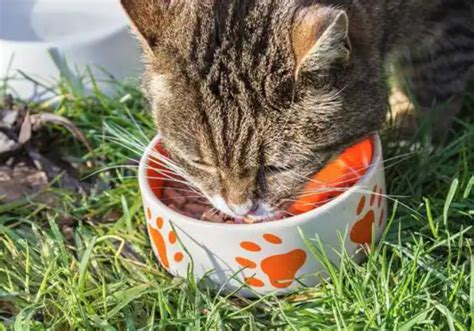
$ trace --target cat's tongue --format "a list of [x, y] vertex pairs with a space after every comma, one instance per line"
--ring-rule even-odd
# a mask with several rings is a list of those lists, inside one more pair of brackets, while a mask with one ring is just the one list
[[259, 216], [249, 215], [245, 217], [238, 217], [234, 218], [236, 223], [239, 224], [251, 224], [263, 222], [277, 221], [285, 218], [285, 214], [284, 212], [280, 212], [273, 215], [267, 216]]

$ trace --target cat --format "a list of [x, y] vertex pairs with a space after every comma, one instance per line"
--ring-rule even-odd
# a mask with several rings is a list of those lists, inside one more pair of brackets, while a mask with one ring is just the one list
[[121, 0], [143, 49], [146, 68], [143, 77], [143, 89], [151, 105], [157, 129], [174, 162], [186, 175], [186, 179], [201, 191], [218, 210], [234, 217], [268, 218], [284, 210], [286, 205], [297, 196], [308, 179], [345, 148], [379, 130], [386, 117], [389, 89], [386, 84], [389, 68], [395, 68], [399, 91], [405, 91], [404, 81], [411, 81], [414, 100], [427, 112], [433, 102], [446, 102], [443, 114], [435, 122], [445, 130], [458, 110], [469, 70], [474, 65], [474, 6], [471, 0], [337, 0], [329, 1], [263, 0]]

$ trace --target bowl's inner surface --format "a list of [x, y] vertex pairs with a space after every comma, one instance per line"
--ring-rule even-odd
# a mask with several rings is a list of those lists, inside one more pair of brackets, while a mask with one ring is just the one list
[[372, 163], [374, 151], [374, 142], [371, 137], [358, 143], [348, 148], [311, 178], [296, 202], [290, 206], [289, 211], [292, 215], [297, 215], [305, 213], [325, 204], [343, 193], [358, 182], [365, 174]]
[[[369, 138], [347, 149], [311, 178], [298, 198], [288, 209], [289, 215], [293, 216], [308, 212], [331, 201], [354, 185], [365, 175], [373, 160], [374, 144], [373, 138]], [[166, 150], [158, 143], [148, 157], [146, 172], [147, 179], [150, 187], [156, 197], [170, 208], [186, 216], [199, 220], [221, 223], [237, 224], [242, 223], [256, 223], [251, 219], [234, 219], [215, 210], [203, 195], [166, 166], [167, 161], [160, 156], [168, 157]]]
[[79, 1], [62, 3], [58, 1], [10, 0], [0, 0], [0, 39], [25, 42], [49, 42], [72, 41], [92, 37], [124, 26], [125, 20], [118, 4], [110, 1]]

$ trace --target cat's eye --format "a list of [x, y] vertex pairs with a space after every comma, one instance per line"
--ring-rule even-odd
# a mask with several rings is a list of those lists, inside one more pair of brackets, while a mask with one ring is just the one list
[[215, 167], [212, 165], [207, 163], [202, 160], [198, 159], [194, 159], [190, 161], [190, 164], [197, 168], [207, 171], [211, 171], [215, 170]]
[[196, 165], [204, 165], [202, 166], [209, 165], [207, 164], [203, 161], [200, 159], [192, 159], [191, 162], [192, 163]]
[[263, 171], [267, 174], [273, 175], [271, 174], [277, 174], [291, 170], [291, 167], [287, 166], [272, 165], [268, 165], [263, 167]]

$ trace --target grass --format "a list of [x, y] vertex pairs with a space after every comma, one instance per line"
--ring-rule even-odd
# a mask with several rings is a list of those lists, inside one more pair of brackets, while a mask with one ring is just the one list
[[[472, 251], [474, 232], [474, 125], [472, 119], [465, 118], [456, 122], [456, 131], [447, 146], [433, 150], [425, 146], [426, 135], [422, 133], [409, 145], [401, 146], [395, 143], [394, 131], [387, 130], [383, 134], [387, 167], [388, 193], [404, 197], [391, 204], [391, 218], [383, 240], [369, 252], [367, 260], [359, 266], [344, 255], [340, 268], [325, 262], [331, 276], [316, 287], [306, 289], [287, 297], [266, 296], [255, 300], [220, 296], [193, 279], [174, 279], [158, 265], [149, 245], [134, 169], [112, 168], [94, 175], [103, 185], [87, 196], [56, 189], [49, 190], [55, 200], [32, 199], [13, 204], [0, 205], [0, 320], [4, 325], [0, 329], [37, 330], [102, 329], [106, 330], [259, 329], [317, 330], [321, 329], [474, 330], [474, 256]], [[97, 90], [89, 98], [63, 84], [57, 90], [55, 112], [71, 119], [84, 131], [94, 147], [93, 153], [89, 154], [65, 132], [53, 127], [48, 134], [63, 134], [55, 148], [66, 148], [84, 162], [95, 160], [94, 169], [86, 170], [83, 175], [108, 167], [129, 164], [129, 159], [139, 157], [127, 148], [114, 142], [104, 125], [123, 128], [127, 132], [142, 140], [139, 126], [148, 138], [153, 136], [153, 127], [143, 99], [138, 91], [128, 86], [120, 86], [117, 98], [110, 99]], [[474, 112], [474, 94], [466, 96], [465, 111]], [[322, 254], [315, 245], [313, 250], [318, 257]], [[138, 123], [138, 127], [131, 119], [131, 115]]]

